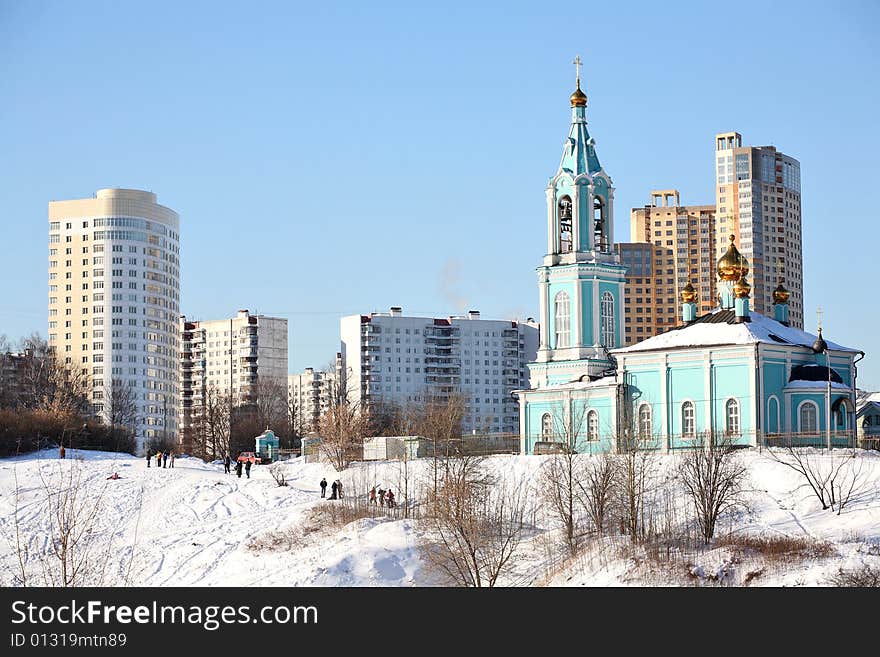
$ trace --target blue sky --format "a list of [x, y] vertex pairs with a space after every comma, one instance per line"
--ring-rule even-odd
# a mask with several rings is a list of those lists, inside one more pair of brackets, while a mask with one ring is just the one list
[[880, 135], [878, 128], [880, 46], [872, 31], [880, 20], [876, 2], [602, 3], [394, 3], [24, 2], [0, 0], [0, 281], [0, 332], [12, 337], [46, 329], [47, 203], [51, 200], [90, 197], [99, 187], [149, 188], [181, 216], [182, 312], [198, 320], [226, 316], [241, 308], [290, 318], [290, 372], [328, 363], [339, 346], [339, 316], [403, 306], [405, 312], [444, 316], [473, 308], [492, 318], [535, 316], [538, 302], [535, 270], [546, 247], [544, 186], [555, 170], [568, 129], [574, 54], [581, 54], [590, 128], [602, 163], [616, 183], [616, 235], [627, 240], [629, 208], [645, 204], [651, 189], [677, 187], [686, 204], [713, 203], [713, 135], [737, 129], [749, 145], [774, 145], [802, 162], [806, 327], [815, 329], [815, 307], [821, 304], [826, 337], [869, 352], [860, 369], [860, 385], [880, 389], [876, 261]]

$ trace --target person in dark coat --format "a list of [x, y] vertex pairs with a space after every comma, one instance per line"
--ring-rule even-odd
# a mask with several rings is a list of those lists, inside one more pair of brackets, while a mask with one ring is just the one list
[[151, 467], [152, 450], [151, 449], [147, 449], [146, 454], [147, 468]]
[[65, 447], [61, 444], [59, 451], [59, 458], [61, 459], [65, 459], [66, 451], [65, 452]]
[[395, 497], [391, 489], [389, 489], [386, 494], [387, 504], [388, 508], [394, 508], [395, 504]]
[[320, 481], [321, 494], [321, 498], [325, 498], [327, 483], [326, 478], [322, 478], [321, 483]]
[[337, 485], [336, 481], [334, 481], [331, 486], [331, 495], [330, 499], [337, 499]]
[[168, 457], [168, 453], [166, 451], [162, 456], [162, 467], [166, 469]]
[[250, 479], [250, 474], [251, 466], [252, 464], [250, 460], [245, 461], [245, 471], [248, 479], [249, 477]]
[[337, 480], [337, 488], [339, 500], [343, 498], [343, 485], [341, 481], [342, 480]]
[[235, 471], [239, 479], [240, 477], [241, 479], [242, 471], [242, 462], [238, 461], [235, 467]]
[[228, 453], [228, 451], [225, 456], [224, 462], [225, 474], [230, 474], [231, 459]]
[[380, 487], [377, 491], [377, 495], [380, 507], [385, 505], [385, 493], [386, 491]]

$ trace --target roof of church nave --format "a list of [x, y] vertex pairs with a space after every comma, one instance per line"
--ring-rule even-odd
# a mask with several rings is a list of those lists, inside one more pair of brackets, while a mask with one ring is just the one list
[[[631, 346], [612, 350], [612, 353], [633, 353], [637, 352], [721, 345], [742, 345], [760, 343], [791, 345], [811, 349], [818, 336], [793, 327], [786, 326], [772, 319], [755, 312], [750, 313], [750, 322], [737, 323], [734, 310], [716, 310], [698, 317], [691, 325], [673, 328], [666, 332], [646, 339]], [[828, 350], [858, 352], [859, 350], [827, 341]]]

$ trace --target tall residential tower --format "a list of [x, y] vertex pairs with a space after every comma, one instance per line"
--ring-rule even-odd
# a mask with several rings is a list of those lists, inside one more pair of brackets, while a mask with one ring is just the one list
[[130, 387], [138, 410], [134, 430], [140, 446], [153, 437], [177, 438], [178, 375], [179, 253], [179, 217], [173, 210], [158, 204], [155, 193], [130, 189], [100, 189], [93, 198], [49, 202], [49, 342], [62, 362], [69, 366], [80, 366], [90, 377], [93, 415], [107, 419], [113, 383]]
[[716, 256], [722, 256], [729, 243], [729, 235], [734, 235], [742, 255], [751, 263], [753, 280], [752, 297], [753, 310], [770, 315], [773, 304], [772, 292], [781, 281], [790, 292], [790, 321], [792, 326], [803, 329], [803, 280], [800, 166], [797, 160], [780, 152], [773, 146], [743, 147], [741, 134], [734, 132], [716, 134], [715, 140], [716, 204]]

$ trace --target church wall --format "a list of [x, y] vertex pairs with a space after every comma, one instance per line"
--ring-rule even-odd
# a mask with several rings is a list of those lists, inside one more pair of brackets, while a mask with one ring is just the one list
[[[542, 434], [542, 417], [548, 412], [553, 419], [554, 431], [561, 430], [564, 434], [566, 423], [566, 404], [571, 403], [571, 431], [577, 430], [577, 439], [576, 450], [580, 453], [601, 453], [613, 450], [614, 438], [615, 386], [606, 386], [590, 392], [585, 396], [574, 393], [570, 399], [567, 391], [539, 393], [531, 392], [525, 396], [524, 409], [526, 434], [524, 444], [525, 453], [533, 454], [535, 442], [540, 441]], [[599, 440], [587, 441], [587, 413], [594, 409], [598, 414]]]
[[712, 364], [713, 411], [713, 424], [716, 435], [722, 435], [726, 430], [726, 404], [729, 399], [735, 398], [739, 406], [740, 437], [731, 441], [736, 444], [751, 444], [755, 437], [755, 428], [752, 422], [753, 414], [753, 401], [751, 385], [754, 377], [754, 370], [749, 362], [738, 363]]
[[596, 344], [598, 337], [594, 333], [593, 309], [596, 304], [593, 293], [594, 284], [592, 280], [582, 280], [580, 283], [582, 294], [581, 319], [583, 328], [583, 344], [588, 345]]
[[563, 282], [557, 281], [550, 281], [548, 290], [549, 322], [548, 343], [552, 349], [557, 348], [556, 342], [555, 309], [555, 298], [558, 293], [564, 291], [569, 296], [570, 322], [570, 338], [571, 342], [568, 346], [573, 346], [577, 328], [576, 325], [579, 320], [574, 313], [575, 304], [574, 297], [576, 289], [574, 282], [568, 281]]

